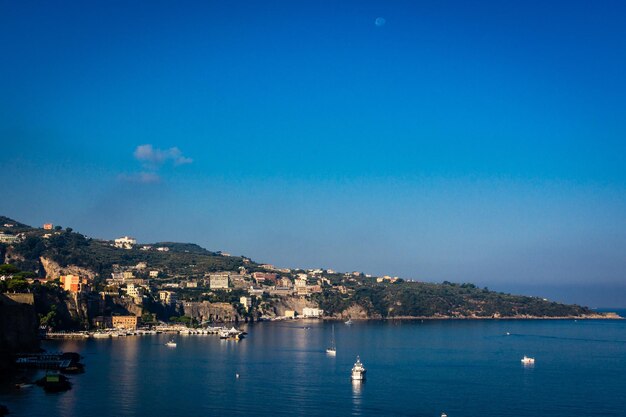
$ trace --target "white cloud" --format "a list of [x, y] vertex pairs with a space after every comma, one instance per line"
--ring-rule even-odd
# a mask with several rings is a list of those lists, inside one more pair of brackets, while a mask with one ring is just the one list
[[180, 165], [189, 164], [193, 162], [192, 158], [185, 157], [177, 147], [173, 147], [165, 150], [155, 148], [150, 144], [144, 144], [137, 147], [134, 152], [134, 157], [140, 162], [148, 164], [152, 166], [159, 167], [170, 161], [176, 166]]
[[176, 167], [181, 165], [190, 164], [194, 161], [183, 155], [179, 148], [173, 147], [165, 150], [156, 148], [149, 144], [144, 144], [136, 147], [133, 153], [134, 158], [142, 164], [142, 171], [137, 173], [123, 174], [117, 175], [120, 181], [145, 184], [152, 184], [161, 182], [161, 176], [159, 172], [164, 165], [171, 164]]

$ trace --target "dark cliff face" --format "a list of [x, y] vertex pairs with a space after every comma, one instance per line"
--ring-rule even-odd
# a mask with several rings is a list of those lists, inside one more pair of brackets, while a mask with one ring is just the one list
[[[12, 355], [18, 352], [24, 352], [36, 350], [39, 346], [38, 327], [39, 324], [34, 305], [34, 299], [32, 294], [0, 294], [0, 370], [4, 370], [12, 364]], [[0, 372], [0, 375], [4, 375], [4, 372]]]

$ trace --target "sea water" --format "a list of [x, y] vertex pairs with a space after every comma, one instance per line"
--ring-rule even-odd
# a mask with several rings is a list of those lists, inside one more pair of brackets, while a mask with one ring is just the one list
[[[140, 336], [80, 341], [72, 340], [43, 342], [49, 351], [77, 351], [85, 357], [86, 373], [70, 376], [73, 386], [69, 392], [48, 394], [38, 387], [15, 389], [5, 385], [0, 391], [0, 403], [8, 406], [12, 416], [124, 416], [143, 417], [178, 416], [440, 416], [443, 411], [450, 417], [473, 416], [515, 417], [530, 416], [626, 416], [626, 320], [417, 320], [413, 321], [356, 321], [350, 326], [335, 321], [336, 357], [326, 355], [325, 350], [331, 343], [333, 323], [318, 321], [263, 322], [243, 327], [249, 333], [243, 341], [226, 341], [210, 335], [176, 336], [177, 348], [165, 346], [171, 335]], [[349, 372], [358, 354], [367, 369], [364, 383], [352, 383]], [[523, 366], [519, 360], [525, 355], [536, 358], [535, 366]]]

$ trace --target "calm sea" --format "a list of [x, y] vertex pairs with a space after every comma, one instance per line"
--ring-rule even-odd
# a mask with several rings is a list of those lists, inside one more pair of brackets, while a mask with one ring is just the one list
[[[588, 321], [547, 321], [415, 321], [334, 323], [338, 356], [328, 357], [324, 352], [331, 339], [332, 323], [313, 321], [259, 323], [247, 327], [248, 337], [241, 342], [221, 341], [215, 336], [177, 336], [178, 348], [166, 348], [167, 335], [132, 337], [102, 340], [45, 342], [47, 350], [79, 351], [84, 357], [86, 373], [72, 376], [73, 390], [58, 394], [47, 394], [38, 387], [16, 390], [3, 387], [0, 393], [0, 403], [8, 406], [13, 416], [151, 416], [360, 416], [422, 416], [439, 417], [443, 411], [450, 417], [473, 416], [581, 416], [626, 416], [626, 320]], [[357, 354], [367, 368], [367, 381], [354, 385], [348, 376]], [[535, 357], [536, 365], [525, 368], [519, 361], [524, 354]]]

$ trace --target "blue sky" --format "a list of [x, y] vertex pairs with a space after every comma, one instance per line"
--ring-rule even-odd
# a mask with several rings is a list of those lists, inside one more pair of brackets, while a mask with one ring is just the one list
[[470, 281], [496, 289], [537, 295], [595, 306], [625, 306], [626, 288], [626, 6], [623, 2], [543, 1], [384, 1], [168, 2], [164, 1], [18, 2], [0, 1], [0, 165], [1, 213], [33, 225], [51, 221], [103, 239], [131, 233], [141, 241], [188, 241], [283, 266], [324, 267], [434, 281]]

